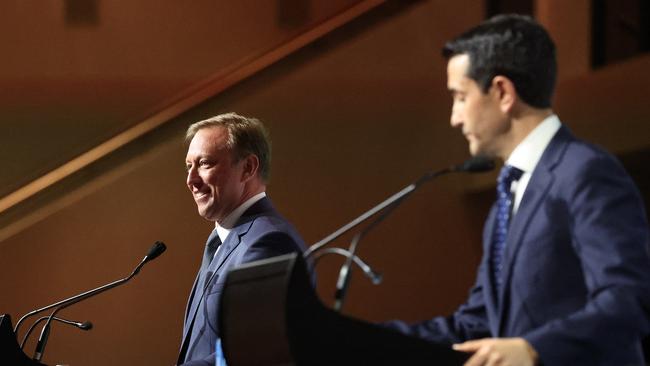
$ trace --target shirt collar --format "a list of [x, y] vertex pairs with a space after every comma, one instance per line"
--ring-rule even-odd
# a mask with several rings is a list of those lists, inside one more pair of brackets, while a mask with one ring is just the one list
[[215, 226], [219, 237], [223, 243], [234, 226], [245, 211], [258, 201], [267, 196], [265, 192], [262, 192], [250, 198], [239, 206], [228, 215], [220, 224], [216, 221]]
[[552, 114], [541, 122], [538, 126], [529, 133], [524, 139], [513, 151], [505, 163], [511, 165], [521, 170], [525, 173], [532, 173], [546, 148], [555, 134], [562, 125], [557, 115]]

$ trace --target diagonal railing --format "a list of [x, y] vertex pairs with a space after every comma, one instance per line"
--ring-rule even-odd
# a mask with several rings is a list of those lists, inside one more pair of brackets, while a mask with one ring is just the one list
[[0, 199], [0, 215], [96, 162], [203, 102], [235, 85], [323, 36], [382, 4], [386, 2], [385, 0], [365, 0], [357, 3], [349, 8], [278, 46], [268, 50], [256, 56], [251, 56], [221, 70], [204, 81], [186, 90], [165, 107], [124, 131], [23, 186]]

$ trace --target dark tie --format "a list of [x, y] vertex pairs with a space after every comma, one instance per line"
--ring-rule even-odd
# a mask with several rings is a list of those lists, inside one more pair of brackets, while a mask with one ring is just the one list
[[185, 338], [181, 347], [179, 358], [179, 363], [184, 361], [187, 350], [193, 339], [192, 329], [194, 321], [194, 316], [197, 306], [201, 301], [206, 283], [210, 278], [211, 274], [208, 269], [216, 251], [221, 243], [216, 227], [208, 238], [205, 246], [204, 255], [196, 283], [195, 287], [190, 298], [190, 303], [188, 307], [187, 317], [185, 321], [184, 329]]
[[199, 273], [200, 278], [199, 283], [203, 288], [205, 285], [205, 281], [209, 280], [209, 276], [206, 276], [206, 273], [217, 249], [221, 244], [220, 238], [216, 229], [214, 229], [207, 240], [203, 259]]
[[493, 235], [491, 259], [493, 272], [493, 277], [497, 286], [497, 290], [502, 286], [502, 272], [503, 260], [510, 219], [512, 210], [513, 198], [511, 191], [511, 186], [512, 182], [519, 180], [524, 172], [519, 169], [509, 165], [504, 165], [500, 172], [497, 182], [497, 201], [496, 224]]

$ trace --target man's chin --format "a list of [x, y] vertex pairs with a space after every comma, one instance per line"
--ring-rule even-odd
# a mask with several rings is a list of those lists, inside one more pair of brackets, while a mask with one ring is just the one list
[[214, 218], [215, 214], [207, 208], [198, 206], [198, 214], [205, 219], [209, 221], [216, 221]]
[[470, 144], [469, 147], [469, 152], [472, 157], [476, 157], [479, 156], [492, 159], [496, 158], [495, 154], [489, 151], [485, 151], [487, 150], [483, 147], [476, 144]]
[[469, 151], [470, 155], [474, 157], [479, 156], [483, 156], [484, 154], [484, 152], [476, 145], [472, 143], [470, 143], [469, 147]]

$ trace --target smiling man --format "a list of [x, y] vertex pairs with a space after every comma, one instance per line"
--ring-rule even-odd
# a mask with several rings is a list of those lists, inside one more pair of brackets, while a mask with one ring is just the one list
[[576, 138], [554, 113], [551, 106], [556, 76], [555, 47], [547, 32], [531, 18], [517, 15], [501, 15], [488, 20], [447, 43], [442, 53], [448, 58], [447, 85], [453, 99], [450, 123], [467, 137], [470, 154], [486, 156], [505, 162], [497, 183], [497, 199], [486, 221], [483, 233], [483, 255], [475, 283], [466, 302], [454, 314], [411, 325], [400, 322], [388, 324], [404, 332], [451, 345], [456, 349], [471, 354], [466, 366], [489, 365], [644, 365], [641, 341], [650, 331], [650, 244], [647, 219], [638, 190], [617, 160], [605, 151]]
[[186, 311], [181, 348], [177, 363], [185, 365], [215, 365], [215, 343], [219, 335], [217, 316], [219, 312], [219, 299], [227, 271], [236, 266], [249, 262], [305, 249], [304, 242], [295, 230], [273, 207], [265, 192], [269, 176], [271, 153], [266, 131], [260, 120], [244, 117], [231, 112], [192, 124], [185, 135], [189, 145], [186, 159], [187, 185], [196, 203], [199, 215], [216, 224], [205, 245], [203, 261], [191, 292]]

